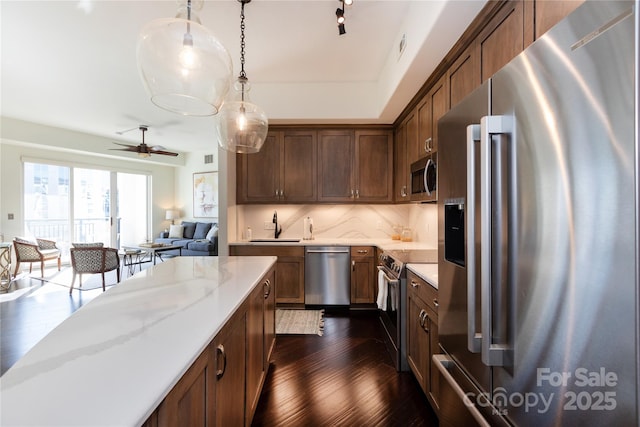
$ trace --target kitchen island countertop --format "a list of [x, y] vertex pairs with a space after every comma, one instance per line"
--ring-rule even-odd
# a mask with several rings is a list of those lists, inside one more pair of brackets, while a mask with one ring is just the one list
[[220, 330], [276, 261], [276, 256], [254, 257], [175, 257], [142, 272], [113, 287], [78, 310], [37, 344], [0, 378], [0, 425], [63, 425], [68, 426], [111, 425], [139, 425], [143, 423]]

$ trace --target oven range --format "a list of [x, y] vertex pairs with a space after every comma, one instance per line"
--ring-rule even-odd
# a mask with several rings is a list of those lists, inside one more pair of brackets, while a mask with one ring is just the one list
[[406, 355], [406, 305], [407, 277], [406, 266], [410, 263], [437, 263], [437, 249], [407, 249], [405, 250], [392, 250], [384, 251], [380, 256], [378, 266], [379, 273], [378, 278], [378, 298], [377, 302], [380, 314], [380, 319], [384, 329], [384, 336], [386, 344], [395, 366], [398, 371], [408, 371], [408, 367]]

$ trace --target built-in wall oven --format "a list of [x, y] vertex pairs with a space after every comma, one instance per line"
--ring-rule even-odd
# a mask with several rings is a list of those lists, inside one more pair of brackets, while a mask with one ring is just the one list
[[395, 250], [385, 251], [381, 254], [378, 265], [378, 306], [380, 314], [380, 318], [384, 331], [385, 342], [397, 371], [405, 371], [409, 369], [406, 356], [406, 321], [407, 275], [406, 268], [408, 263], [437, 263], [437, 249], [412, 249], [410, 250]]
[[433, 202], [437, 201], [437, 153], [433, 153], [411, 164], [411, 178], [410, 191], [411, 189], [410, 200], [413, 202]]

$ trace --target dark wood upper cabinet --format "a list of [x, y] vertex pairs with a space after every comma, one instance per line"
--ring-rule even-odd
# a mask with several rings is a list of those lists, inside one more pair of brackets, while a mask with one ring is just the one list
[[355, 179], [354, 183], [356, 202], [379, 203], [389, 203], [393, 201], [393, 144], [391, 131], [381, 130], [355, 130]]
[[269, 132], [264, 145], [259, 153], [238, 155], [237, 162], [237, 203], [286, 203], [315, 202], [317, 197], [315, 152], [316, 154], [316, 130], [286, 130]]
[[479, 63], [477, 59], [477, 51], [474, 46], [470, 46], [464, 51], [452, 65], [447, 72], [448, 86], [448, 100], [450, 108], [454, 106], [481, 84], [481, 79], [479, 67]]
[[338, 202], [351, 201], [353, 198], [352, 172], [354, 160], [354, 131], [347, 129], [340, 130], [323, 130], [319, 131], [318, 140], [318, 152], [317, 156], [318, 168], [318, 201], [325, 202]]
[[322, 202], [363, 203], [389, 203], [393, 201], [393, 140], [391, 130], [367, 129], [321, 130], [318, 137], [318, 201]]
[[409, 120], [415, 121], [413, 113], [410, 117], [397, 127], [394, 133], [394, 203], [405, 203], [410, 201], [409, 186], [410, 182], [409, 165], [409, 158], [407, 146], [407, 124]]
[[505, 4], [486, 25], [483, 30], [476, 39], [476, 47], [480, 64], [481, 82], [485, 81], [498, 71], [512, 59], [520, 53], [525, 48], [524, 33], [525, 29], [524, 16], [524, 2], [521, 0], [513, 0], [505, 2]]
[[584, 2], [584, 0], [565, 0], [563, 1], [536, 1], [534, 6], [535, 10], [535, 38], [537, 39], [550, 29]]

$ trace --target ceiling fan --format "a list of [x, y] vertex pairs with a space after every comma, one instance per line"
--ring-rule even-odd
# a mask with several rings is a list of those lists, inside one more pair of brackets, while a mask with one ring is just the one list
[[[148, 126], [144, 125], [141, 125], [137, 128], [142, 131], [142, 143], [136, 146], [120, 143], [114, 141], [114, 145], [115, 144], [126, 147], [128, 148], [112, 149], [109, 150], [128, 151], [137, 153], [142, 157], [148, 157], [152, 154], [166, 155], [171, 156], [178, 156], [178, 153], [167, 151], [163, 147], [159, 146], [148, 146], [145, 142], [145, 133], [148, 129]], [[117, 132], [119, 135], [127, 131], [122, 132]]]

